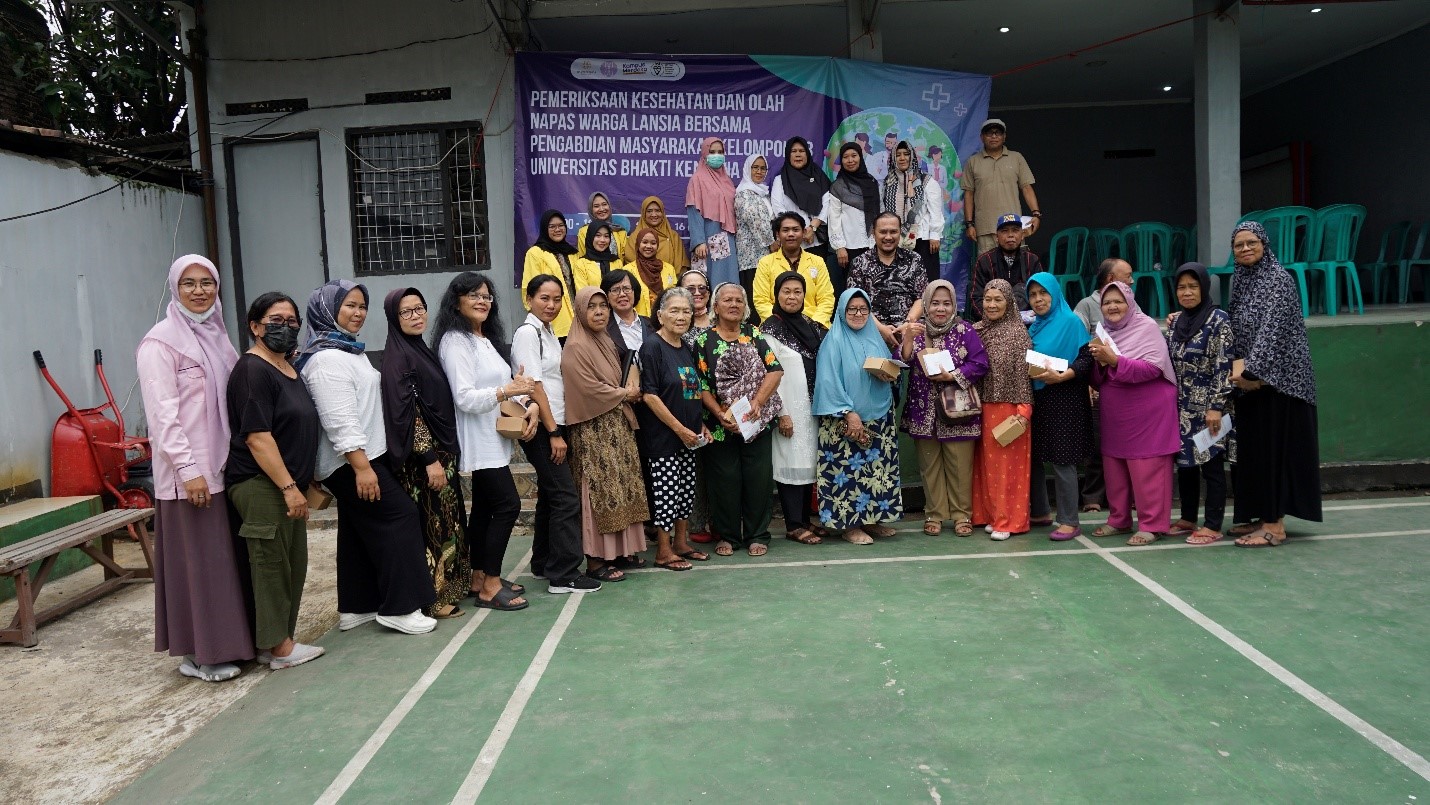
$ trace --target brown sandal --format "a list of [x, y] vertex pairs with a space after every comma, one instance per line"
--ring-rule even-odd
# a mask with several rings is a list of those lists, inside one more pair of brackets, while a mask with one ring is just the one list
[[734, 548], [733, 544], [722, 539], [717, 545], [715, 549], [716, 555], [723, 556], [732, 556], [734, 552]]
[[926, 519], [923, 528], [923, 533], [930, 536], [937, 536], [941, 534], [942, 530], [942, 520]]
[[747, 549], [747, 554], [752, 557], [757, 557], [766, 555], [768, 551], [768, 547], [762, 543], [755, 542], [750, 544]]
[[822, 539], [807, 528], [797, 528], [786, 533], [785, 538], [792, 541], [807, 545], [814, 545], [822, 543]]
[[956, 522], [954, 532], [957, 536], [964, 537], [970, 537], [974, 532], [974, 524], [969, 520], [961, 520]]

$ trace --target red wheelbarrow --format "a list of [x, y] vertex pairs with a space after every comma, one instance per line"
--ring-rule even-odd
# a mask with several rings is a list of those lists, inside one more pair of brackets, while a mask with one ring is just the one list
[[[95, 369], [108, 401], [94, 408], [77, 409], [50, 374], [40, 351], [34, 351], [33, 356], [43, 376], [68, 409], [55, 422], [52, 440], [51, 496], [101, 495], [114, 507], [124, 509], [141, 509], [154, 507], [154, 492], [151, 478], [131, 478], [130, 468], [151, 459], [151, 449], [147, 438], [126, 435], [122, 413], [116, 403], [103, 369], [101, 349], [94, 350]], [[113, 420], [104, 414], [105, 410], [112, 412]]]

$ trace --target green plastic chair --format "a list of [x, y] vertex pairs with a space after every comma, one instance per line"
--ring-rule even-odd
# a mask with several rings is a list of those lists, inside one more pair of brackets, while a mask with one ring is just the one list
[[1358, 204], [1335, 204], [1316, 211], [1315, 236], [1312, 252], [1315, 256], [1307, 270], [1320, 274], [1324, 280], [1324, 297], [1326, 313], [1331, 316], [1338, 316], [1338, 290], [1344, 278], [1347, 306], [1363, 316], [1363, 301], [1354, 258], [1359, 236], [1366, 214], [1366, 208]]
[[[1233, 283], [1235, 267], [1234, 255], [1230, 251], [1224, 265], [1215, 267], [1208, 267], [1208, 272], [1214, 281], [1219, 283], [1222, 308], [1230, 309], [1231, 296], [1234, 291]], [[1237, 226], [1248, 221], [1259, 221], [1264, 211], [1250, 211], [1245, 213], [1238, 219]]]
[[[1087, 246], [1090, 230], [1085, 227], [1070, 227], [1059, 231], [1051, 239], [1049, 250], [1049, 262], [1046, 270], [1058, 280], [1063, 289], [1065, 299], [1080, 299], [1087, 294], [1084, 278], [1084, 266], [1087, 255]], [[1079, 292], [1079, 296], [1073, 297], [1068, 291], [1072, 286], [1076, 286]]]
[[1169, 271], [1176, 269], [1168, 264], [1173, 260], [1172, 247], [1172, 229], [1168, 224], [1157, 222], [1142, 222], [1129, 225], [1122, 230], [1122, 256], [1133, 265], [1132, 288], [1134, 296], [1144, 280], [1151, 281], [1152, 291], [1149, 297], [1150, 314], [1159, 321], [1171, 311], [1167, 280]]
[[[1430, 270], [1430, 253], [1427, 248], [1430, 237], [1430, 222], [1426, 222], [1421, 229], [1411, 256], [1401, 261], [1399, 269], [1399, 288], [1398, 299], [1401, 304], [1406, 304], [1409, 300], [1411, 272]], [[1430, 276], [1422, 276], [1422, 298], [1430, 301]]]
[[1089, 231], [1089, 248], [1092, 254], [1092, 268], [1094, 272], [1099, 264], [1104, 260], [1110, 257], [1121, 257], [1121, 238], [1119, 230], [1107, 228], [1094, 228]]
[[1299, 206], [1283, 206], [1264, 211], [1258, 220], [1266, 231], [1273, 252], [1286, 270], [1296, 278], [1304, 318], [1310, 315], [1312, 305], [1307, 274], [1311, 267], [1311, 261], [1317, 253], [1318, 233], [1315, 209]]
[[1167, 265], [1168, 270], [1173, 271], [1181, 265], [1192, 260], [1195, 252], [1195, 243], [1192, 239], [1194, 236], [1191, 230], [1185, 227], [1177, 226], [1172, 226], [1172, 258]]
[[1394, 272], [1398, 275], [1403, 274], [1401, 263], [1407, 259], [1406, 247], [1409, 241], [1412, 226], [1410, 220], [1398, 221], [1386, 229], [1382, 236], [1379, 254], [1374, 262], [1357, 264], [1358, 271], [1367, 271], [1372, 286], [1371, 303], [1383, 304], [1390, 290], [1390, 283], [1384, 281], [1386, 272]]

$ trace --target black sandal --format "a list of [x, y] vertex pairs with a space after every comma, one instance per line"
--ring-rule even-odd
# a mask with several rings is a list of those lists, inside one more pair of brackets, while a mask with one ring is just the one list
[[504, 587], [490, 600], [484, 600], [478, 595], [472, 595], [476, 607], [492, 609], [502, 611], [517, 611], [529, 607], [529, 601], [524, 601], [519, 604], [512, 604], [512, 601], [521, 596]]
[[618, 582], [626, 580], [626, 575], [619, 569], [615, 567], [610, 563], [608, 563], [595, 570], [587, 572], [587, 576], [601, 582]]
[[698, 550], [693, 549], [688, 551], [676, 554], [680, 557], [690, 561], [709, 561], [711, 557], [708, 553]]
[[504, 578], [500, 579], [502, 587], [513, 592], [518, 596], [524, 594], [526, 590], [524, 586], [511, 582]]
[[623, 570], [628, 570], [645, 568], [648, 564], [646, 560], [638, 555], [631, 555], [619, 557], [609, 562], [608, 565], [612, 565], [618, 569]]

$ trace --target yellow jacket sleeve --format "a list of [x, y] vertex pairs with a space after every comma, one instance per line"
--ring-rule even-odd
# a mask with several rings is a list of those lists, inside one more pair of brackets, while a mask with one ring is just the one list
[[812, 319], [830, 328], [837, 301], [827, 267], [823, 261], [816, 257], [819, 264], [816, 268], [812, 279], [806, 278], [810, 287], [806, 299], [805, 311]]
[[785, 261], [781, 253], [777, 252], [759, 258], [753, 283], [753, 305], [757, 316], [761, 322], [771, 316], [774, 302], [773, 283], [779, 272], [777, 267]]

